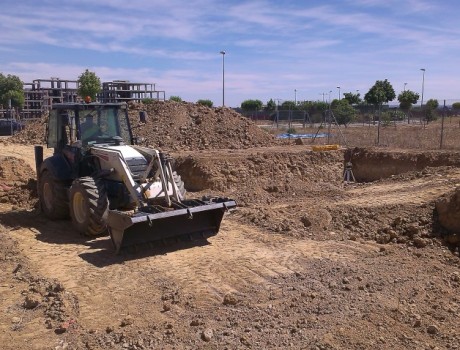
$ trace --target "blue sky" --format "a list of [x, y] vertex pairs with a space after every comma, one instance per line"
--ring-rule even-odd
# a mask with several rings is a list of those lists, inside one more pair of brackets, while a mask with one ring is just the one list
[[74, 0], [3, 0], [0, 15], [0, 73], [18, 75], [25, 82], [53, 77], [75, 81], [85, 69], [95, 72], [103, 81], [120, 80], [156, 84], [157, 89], [166, 91], [166, 96], [180, 96], [183, 100], [193, 102], [199, 99], [211, 99], [216, 107], [222, 104], [222, 49], [225, 53], [225, 105], [235, 107], [247, 99], [259, 99], [265, 103], [270, 99], [291, 100], [319, 100], [338, 97], [338, 93], [359, 91], [362, 97], [376, 81], [389, 79], [397, 94], [405, 88], [421, 94], [423, 75], [421, 68], [425, 68], [424, 84], [424, 99], [460, 100], [460, 27], [458, 20], [460, 5], [456, 0], [391, 0], [289, 1], [277, 0], [229, 1], [207, 0], [131, 0]]

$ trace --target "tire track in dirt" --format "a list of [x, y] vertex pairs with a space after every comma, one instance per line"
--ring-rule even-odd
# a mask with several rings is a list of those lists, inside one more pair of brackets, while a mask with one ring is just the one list
[[413, 180], [393, 182], [389, 183], [377, 183], [358, 187], [347, 190], [347, 194], [351, 197], [337, 203], [337, 205], [355, 205], [365, 207], [380, 206], [390, 204], [413, 204], [418, 205], [429, 202], [434, 201], [460, 184], [460, 169], [454, 169], [445, 176], [436, 175]]
[[[356, 244], [352, 242], [318, 241], [301, 241], [279, 235], [270, 235], [270, 241], [262, 238], [268, 234], [258, 231], [255, 227], [243, 226], [229, 218], [225, 218], [219, 235], [209, 239], [209, 244], [193, 246], [169, 252], [165, 254], [133, 256], [115, 256], [107, 237], [88, 242], [72, 230], [66, 230], [68, 222], [46, 222], [44, 227], [37, 230], [24, 227], [11, 233], [40, 273], [47, 278], [56, 278], [63, 283], [66, 289], [78, 296], [80, 308], [80, 321], [91, 327], [100, 324], [113, 324], [115, 315], [125, 315], [134, 310], [144, 310], [136, 318], [143, 318], [143, 322], [148, 322], [148, 315], [154, 313], [161, 319], [161, 300], [165, 280], [170, 285], [174, 285], [183, 292], [195, 296], [197, 304], [221, 303], [226, 293], [244, 294], [248, 289], [256, 284], [263, 288], [269, 288], [268, 278], [282, 274], [287, 274], [308, 269], [308, 262], [313, 259], [354, 260], [358, 255], [376, 249], [371, 245]], [[52, 236], [61, 237], [53, 240]]]

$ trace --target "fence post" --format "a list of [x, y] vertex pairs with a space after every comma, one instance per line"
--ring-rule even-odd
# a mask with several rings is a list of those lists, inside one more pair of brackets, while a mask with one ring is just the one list
[[380, 130], [381, 114], [381, 104], [379, 104], [378, 122], [377, 135], [377, 146], [381, 145], [380, 144]]
[[444, 148], [443, 147], [443, 138], [444, 126], [444, 122], [446, 110], [446, 100], [444, 100], [444, 104], [442, 116], [441, 127], [440, 145], [440, 149]]

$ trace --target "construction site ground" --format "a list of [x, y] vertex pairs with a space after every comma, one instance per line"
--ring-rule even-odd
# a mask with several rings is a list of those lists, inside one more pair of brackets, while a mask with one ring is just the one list
[[[174, 242], [115, 255], [109, 236], [92, 239], [78, 235], [69, 221], [49, 221], [38, 211], [33, 145], [7, 141], [0, 144], [0, 342], [2, 349], [245, 349], [460, 349], [459, 317], [460, 313], [460, 262], [457, 236], [449, 236], [436, 217], [435, 202], [460, 186], [459, 152], [418, 152], [357, 149], [314, 152], [309, 145], [289, 143], [269, 147], [249, 146], [221, 149], [171, 150], [176, 159], [176, 168], [185, 182], [189, 198], [204, 195], [224, 195], [237, 200], [239, 207], [225, 216], [220, 231], [216, 236], [201, 240]], [[346, 157], [352, 157], [357, 183], [343, 184], [343, 168]]]

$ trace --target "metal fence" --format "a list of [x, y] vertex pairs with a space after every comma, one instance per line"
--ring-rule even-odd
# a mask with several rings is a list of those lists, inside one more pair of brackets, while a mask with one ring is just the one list
[[457, 101], [442, 101], [436, 110], [429, 108], [425, 105], [413, 106], [409, 111], [401, 109], [397, 106], [388, 105], [379, 108], [369, 105], [362, 105], [355, 107], [356, 116], [351, 123], [341, 124], [330, 110], [309, 112], [305, 111], [280, 110], [269, 113], [265, 112], [259, 114], [254, 119], [255, 113], [246, 112], [242, 113], [254, 121], [260, 126], [272, 130], [279, 138], [304, 139], [303, 143], [322, 144], [339, 144], [349, 147], [369, 147], [373, 146], [420, 150], [434, 150], [441, 149], [460, 150], [460, 109], [453, 108], [452, 104]]
[[[405, 121], [409, 123], [414, 122], [425, 122], [431, 118], [435, 119], [443, 114], [448, 117], [460, 115], [460, 109], [451, 107], [455, 102], [460, 103], [459, 100], [451, 100], [443, 100], [439, 102], [439, 106], [434, 110], [429, 110], [426, 105], [414, 105], [409, 111], [403, 110], [396, 105], [384, 105], [380, 108], [373, 105], [359, 105], [353, 106], [356, 112], [355, 117], [352, 122], [355, 123], [377, 123], [379, 120], [384, 123], [393, 123]], [[244, 111], [236, 109], [240, 113], [259, 124], [271, 125], [277, 127], [290, 127], [294, 125], [305, 127], [309, 124], [328, 123], [329, 110], [288, 110], [278, 109], [274, 111]], [[429, 119], [427, 115], [429, 111], [433, 113]]]

